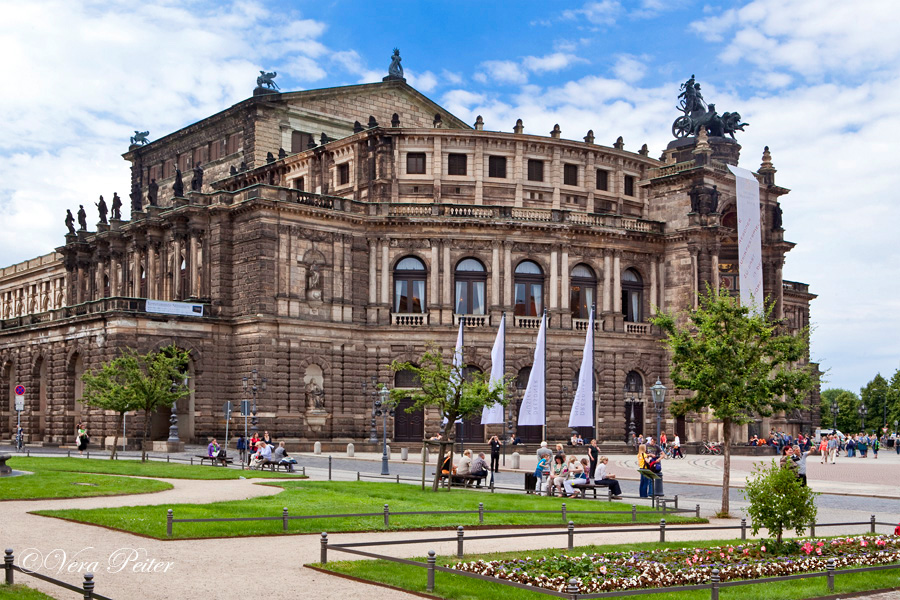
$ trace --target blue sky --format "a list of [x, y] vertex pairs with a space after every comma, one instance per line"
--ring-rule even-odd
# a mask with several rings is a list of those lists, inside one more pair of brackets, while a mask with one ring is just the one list
[[887, 376], [900, 366], [900, 251], [894, 230], [900, 221], [900, 170], [896, 166], [896, 142], [900, 137], [900, 3], [886, 0], [746, 0], [719, 3], [684, 0], [601, 0], [594, 2], [278, 2], [182, 0], [80, 2], [73, 0], [0, 0], [0, 81], [0, 215], [5, 233], [0, 236], [0, 264], [11, 264], [47, 252], [62, 242], [64, 209], [93, 203], [98, 195], [128, 194], [128, 165], [120, 158], [134, 129], [149, 130], [151, 140], [218, 111], [250, 95], [259, 69], [278, 70], [278, 83], [286, 90], [378, 81], [386, 72], [394, 45], [400, 48], [409, 83], [468, 122], [482, 114], [487, 129], [510, 131], [517, 118], [523, 118], [526, 132], [544, 135], [558, 122], [564, 138], [581, 139], [592, 128], [598, 143], [610, 145], [620, 134], [631, 151], [646, 143], [656, 157], [669, 141], [679, 83], [693, 73], [721, 112], [738, 110], [750, 125], [738, 139], [743, 146], [741, 166], [756, 170], [764, 145], [771, 147], [778, 183], [793, 190], [783, 201], [786, 238], [799, 244], [787, 257], [784, 278], [807, 282], [820, 297], [813, 304], [813, 355], [828, 372], [826, 385], [858, 389], [879, 371]]

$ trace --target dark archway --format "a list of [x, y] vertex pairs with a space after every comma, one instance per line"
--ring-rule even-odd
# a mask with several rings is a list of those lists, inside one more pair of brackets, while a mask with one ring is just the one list
[[[412, 400], [408, 398], [403, 398], [398, 403], [395, 409], [394, 428], [393, 440], [400, 442], [421, 442], [424, 438], [424, 411], [420, 409], [410, 412], [406, 411], [414, 405]], [[408, 389], [413, 390], [418, 388], [420, 384], [414, 373], [407, 371], [399, 371], [395, 374], [394, 389]]]
[[[519, 411], [524, 397], [524, 393], [532, 368], [530, 366], [520, 369], [515, 380], [516, 392], [516, 412], [512, 422], [517, 423]], [[530, 425], [528, 426], [515, 426], [515, 431], [517, 436], [524, 443], [540, 443], [543, 439], [543, 427], [539, 425]]]

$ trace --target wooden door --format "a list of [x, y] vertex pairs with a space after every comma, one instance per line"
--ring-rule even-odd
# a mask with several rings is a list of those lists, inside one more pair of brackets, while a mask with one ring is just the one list
[[465, 443], [484, 443], [484, 425], [481, 424], [481, 415], [480, 413], [461, 422], [456, 424], [457, 439]]
[[424, 412], [420, 410], [409, 412], [405, 411], [415, 403], [408, 399], [402, 399], [395, 408], [395, 414], [394, 425], [395, 423], [394, 441], [407, 442], [421, 442], [424, 438]]

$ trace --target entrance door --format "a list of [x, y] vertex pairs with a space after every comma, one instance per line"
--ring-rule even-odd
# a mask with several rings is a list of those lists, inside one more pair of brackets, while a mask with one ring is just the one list
[[456, 423], [456, 428], [458, 439], [465, 443], [484, 443], [484, 425], [481, 424], [481, 415], [478, 414], [465, 420], [461, 423]]
[[647, 432], [644, 431], [644, 402], [637, 400], [633, 402], [626, 401], [625, 406], [625, 426], [624, 437], [626, 442], [630, 443], [630, 427], [629, 425], [632, 420], [632, 409], [633, 415], [634, 431], [635, 435], [639, 435], [643, 434], [646, 438]]
[[[531, 425], [527, 426], [516, 426], [515, 429], [516, 434], [520, 439], [522, 443], [534, 444], [543, 441], [543, 427], [539, 425]], [[518, 415], [524, 397], [518, 399], [517, 406], [516, 415]]]
[[686, 436], [686, 422], [684, 416], [678, 416], [676, 419], [675, 430], [676, 428], [676, 435], [678, 435], [681, 443], [685, 443], [687, 441]]
[[407, 442], [421, 442], [424, 438], [424, 411], [420, 409], [412, 412], [405, 411], [414, 405], [414, 401], [405, 398], [396, 405], [394, 422], [395, 424], [394, 441]]

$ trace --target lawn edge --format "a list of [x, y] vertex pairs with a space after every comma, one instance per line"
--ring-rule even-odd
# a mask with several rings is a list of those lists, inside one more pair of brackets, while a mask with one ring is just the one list
[[375, 581], [364, 579], [330, 570], [314, 564], [304, 564], [303, 567], [315, 571], [332, 576], [342, 578], [348, 580], [404, 593], [432, 600], [445, 600], [443, 597], [432, 595], [426, 593], [409, 590], [395, 586]]
[[[0, 502], [19, 502], [40, 501], [69, 500], [85, 498], [96, 498], [119, 497], [156, 494], [171, 491], [175, 486], [170, 483], [159, 478], [153, 478], [143, 477], [140, 479], [149, 479], [167, 484], [172, 487], [166, 489], [153, 491], [126, 493], [105, 494], [62, 497], [39, 497], [7, 499], [5, 498], [0, 498]], [[77, 473], [83, 475], [99, 475], [115, 477], [130, 477], [128, 476], [100, 473]], [[52, 471], [57, 473], [62, 471]]]

